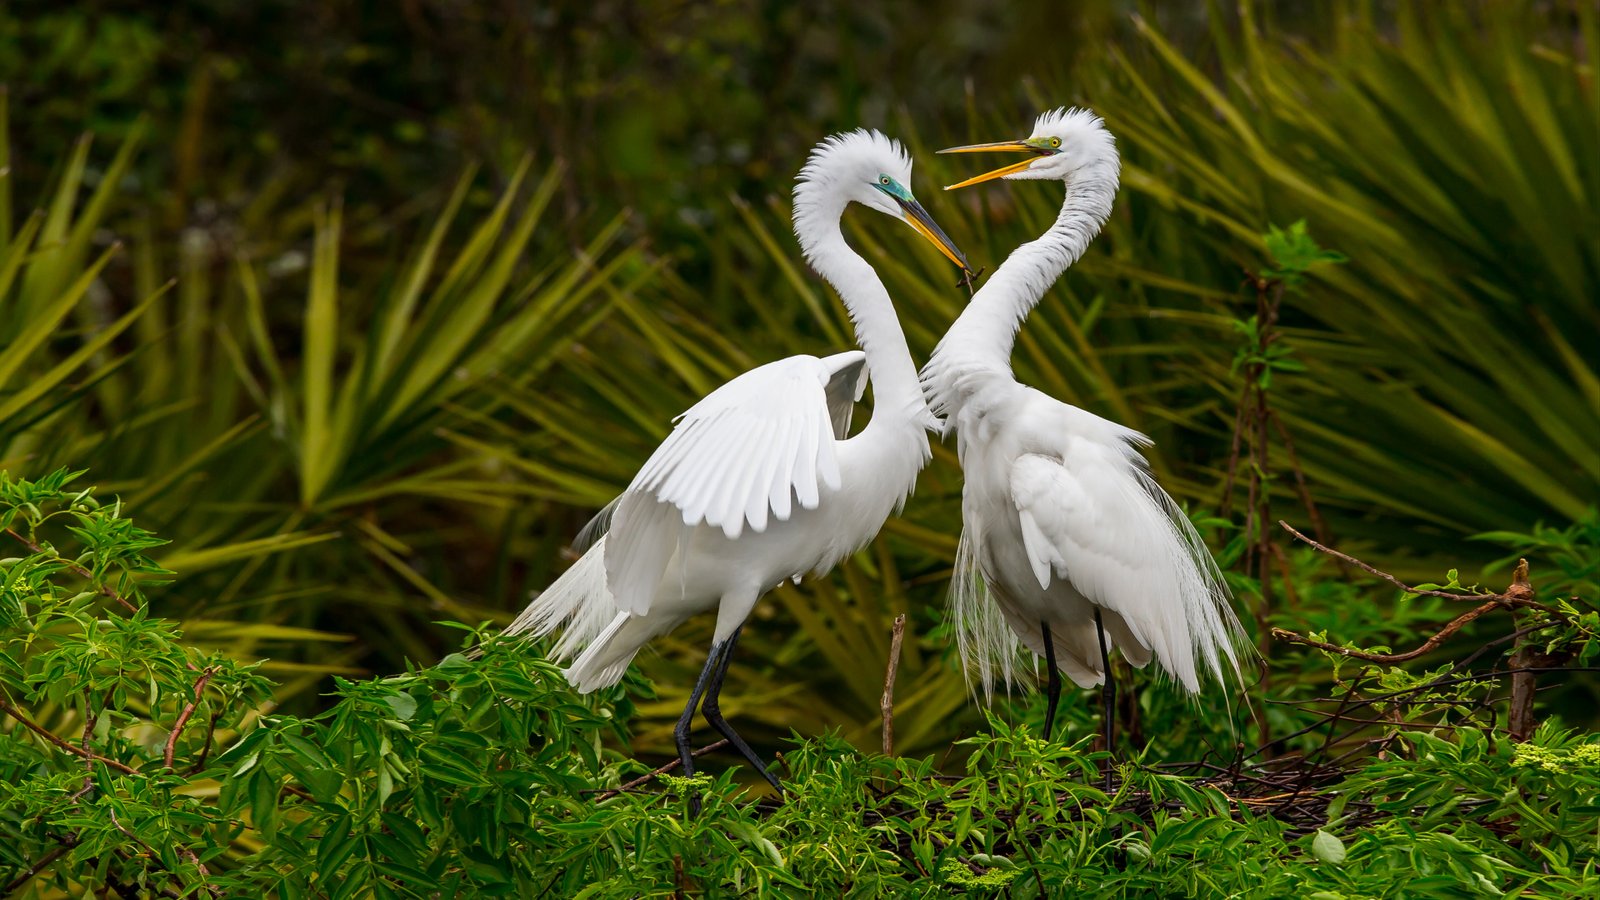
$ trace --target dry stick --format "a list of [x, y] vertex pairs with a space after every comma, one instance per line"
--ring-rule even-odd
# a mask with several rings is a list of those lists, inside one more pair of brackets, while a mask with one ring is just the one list
[[72, 745], [40, 726], [4, 700], [0, 700], [0, 712], [10, 716], [27, 728], [57, 747], [85, 759], [102, 762], [110, 767], [127, 774], [136, 774], [136, 770], [116, 760], [95, 754], [91, 751]]
[[[657, 776], [671, 771], [681, 765], [681, 761], [676, 759], [615, 789], [609, 789], [602, 792], [595, 798], [595, 802], [599, 802], [621, 793], [628, 792], [646, 783]], [[728, 745], [729, 741], [725, 738], [691, 752], [691, 757], [697, 758], [703, 755], [720, 749]]]
[[891, 642], [883, 691], [880, 702], [880, 709], [882, 717], [882, 751], [885, 756], [892, 756], [894, 735], [893, 720], [893, 698], [895, 681], [900, 660], [906, 617], [902, 612], [893, 621]]
[[[101, 584], [97, 587], [98, 592], [107, 597], [116, 601], [130, 612], [137, 612], [137, 607], [122, 597], [108, 585]], [[4, 532], [27, 547], [35, 554], [48, 553], [44, 548], [13, 530], [5, 527]], [[92, 583], [94, 579], [93, 573], [87, 569], [63, 559], [67, 564], [69, 569]]]
[[[1507, 731], [1514, 742], [1524, 742], [1531, 738], [1536, 727], [1534, 705], [1538, 689], [1536, 673], [1530, 671], [1520, 671], [1511, 675], [1510, 703], [1507, 721]], [[1569, 651], [1544, 652], [1536, 642], [1518, 641], [1514, 646], [1514, 652], [1508, 661], [1513, 668], [1529, 669], [1554, 663], [1563, 667], [1574, 655]], [[1515, 581], [1507, 593], [1517, 590], [1532, 604], [1535, 595], [1531, 585], [1526, 581], [1527, 565], [1523, 559], [1515, 571]], [[1513, 627], [1517, 624], [1514, 616]]]
[[207, 683], [216, 671], [216, 667], [208, 667], [201, 672], [193, 688], [194, 699], [187, 703], [181, 712], [170, 734], [165, 746], [164, 763], [167, 771], [172, 771], [176, 744], [182, 732], [198, 706]]

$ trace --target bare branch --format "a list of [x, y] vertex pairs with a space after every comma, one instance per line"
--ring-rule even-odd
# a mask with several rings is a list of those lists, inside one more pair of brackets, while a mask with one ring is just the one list
[[4, 713], [15, 719], [24, 726], [60, 749], [89, 760], [102, 762], [110, 767], [126, 774], [135, 774], [136, 770], [114, 759], [95, 754], [91, 751], [72, 745], [40, 726], [4, 700], [0, 700], [0, 713]]
[[214, 736], [218, 723], [223, 713], [220, 709], [212, 713], [208, 724], [203, 746], [195, 761], [187, 771], [187, 775], [192, 775], [203, 769], [213, 746]]
[[205, 686], [216, 671], [216, 666], [205, 668], [196, 680], [193, 691], [193, 699], [185, 705], [174, 726], [165, 745], [164, 762], [167, 771], [172, 771], [176, 744], [183, 730], [195, 711], [202, 697]]
[[[681, 760], [676, 759], [617, 788], [605, 790], [596, 797], [596, 802], [600, 802], [618, 794], [631, 791], [643, 785], [658, 776], [672, 771], [681, 765]], [[693, 751], [690, 756], [697, 758], [705, 754], [718, 750], [728, 745], [729, 741], [725, 738], [706, 746]]]
[[3, 888], [0, 888], [0, 897], [6, 897], [25, 886], [36, 876], [47, 868], [70, 850], [71, 846], [63, 845], [51, 851], [30, 866]]
[[1329, 547], [1309, 537], [1280, 519], [1278, 525], [1296, 538], [1329, 555], [1353, 565], [1391, 584], [1407, 593], [1460, 601], [1485, 600], [1504, 600], [1506, 595], [1491, 593], [1466, 594], [1417, 588], [1406, 584], [1393, 576], [1349, 555]]
[[1377, 653], [1339, 646], [1305, 637], [1281, 628], [1272, 627], [1271, 632], [1274, 638], [1290, 643], [1304, 645], [1365, 661], [1383, 664], [1396, 664], [1420, 657], [1433, 650], [1471, 621], [1501, 606], [1503, 601], [1495, 594], [1495, 598], [1457, 617], [1415, 649], [1403, 653], [1391, 654]]
[[893, 702], [894, 688], [901, 655], [902, 642], [905, 629], [906, 615], [902, 613], [895, 618], [892, 628], [892, 635], [883, 693], [880, 702], [880, 709], [882, 717], [882, 751], [885, 756], [892, 756], [894, 736], [893, 721]]

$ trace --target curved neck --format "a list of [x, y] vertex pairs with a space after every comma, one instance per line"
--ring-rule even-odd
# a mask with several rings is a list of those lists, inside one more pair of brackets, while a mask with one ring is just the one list
[[875, 398], [871, 420], [863, 433], [891, 424], [916, 423], [920, 431], [928, 413], [907, 341], [888, 293], [874, 269], [846, 243], [839, 224], [844, 210], [842, 204], [835, 214], [805, 216], [805, 233], [800, 235], [803, 250], [812, 267], [838, 291], [854, 325], [858, 343], [864, 351]]
[[975, 295], [942, 340], [929, 367], [943, 359], [948, 363], [954, 358], [966, 367], [980, 366], [1010, 372], [1010, 360], [1019, 327], [1052, 284], [1081, 256], [1109, 217], [1118, 184], [1118, 167], [1113, 160], [1080, 169], [1067, 184], [1065, 199], [1057, 219], [1041, 237], [1018, 247]]

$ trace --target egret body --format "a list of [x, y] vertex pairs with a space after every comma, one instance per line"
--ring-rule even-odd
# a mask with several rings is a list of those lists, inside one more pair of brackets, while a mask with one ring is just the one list
[[[610, 509], [609, 531], [506, 629], [543, 635], [565, 626], [554, 654], [573, 660], [565, 675], [583, 693], [616, 683], [641, 647], [698, 613], [717, 611], [713, 645], [674, 734], [686, 775], [693, 772], [688, 734], [696, 706], [704, 695], [703, 715], [774, 788], [779, 784], [721, 714], [718, 698], [739, 631], [761, 595], [786, 580], [827, 570], [871, 541], [888, 517], [904, 503], [930, 454], [926, 432], [937, 425], [926, 405], [916, 369], [888, 293], [872, 267], [846, 243], [840, 226], [845, 209], [853, 202], [906, 222], [964, 269], [966, 261], [908, 190], [912, 162], [899, 144], [876, 132], [860, 130], [828, 138], [813, 150], [794, 188], [794, 228], [808, 263], [840, 293], [862, 349], [820, 358], [803, 354], [760, 366], [723, 385], [687, 411]], [[861, 396], [869, 372], [876, 391], [871, 421], [854, 437], [848, 434], [852, 404]]]
[[1066, 199], [1056, 220], [1041, 237], [1017, 248], [977, 293], [941, 341], [921, 375], [932, 407], [956, 433], [964, 477], [963, 526], [951, 596], [961, 655], [988, 693], [996, 681], [1010, 681], [1020, 645], [1045, 658], [1048, 666], [1046, 738], [1051, 730], [1063, 672], [1082, 688], [1104, 684], [1107, 750], [1114, 695], [1107, 671], [1112, 646], [1137, 668], [1154, 660], [1189, 693], [1199, 691], [1201, 673], [1238, 672], [1237, 643], [1241, 634], [1216, 565], [1188, 521], [1151, 477], [1140, 449], [1151, 442], [1139, 433], [1016, 382], [1009, 363], [1018, 329], [1045, 292], [1083, 252], [1108, 219], [1119, 181], [1120, 163], [1114, 140], [1098, 117], [1084, 110], [1062, 109], [1041, 115], [1029, 139], [955, 148], [943, 152], [1011, 151], [1027, 154], [1025, 159], [950, 188], [1001, 178], [1065, 181]]

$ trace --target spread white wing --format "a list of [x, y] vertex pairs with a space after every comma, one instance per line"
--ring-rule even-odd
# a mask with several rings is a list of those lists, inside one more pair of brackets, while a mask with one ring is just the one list
[[669, 559], [694, 526], [719, 527], [728, 538], [737, 539], [746, 528], [763, 533], [771, 520], [788, 521], [795, 507], [816, 509], [823, 491], [840, 489], [840, 474], [834, 445], [848, 430], [851, 406], [865, 386], [865, 355], [859, 350], [826, 357], [795, 356], [754, 368], [717, 389], [679, 417], [675, 427], [612, 507], [605, 551], [607, 582], [621, 612], [646, 613]]

